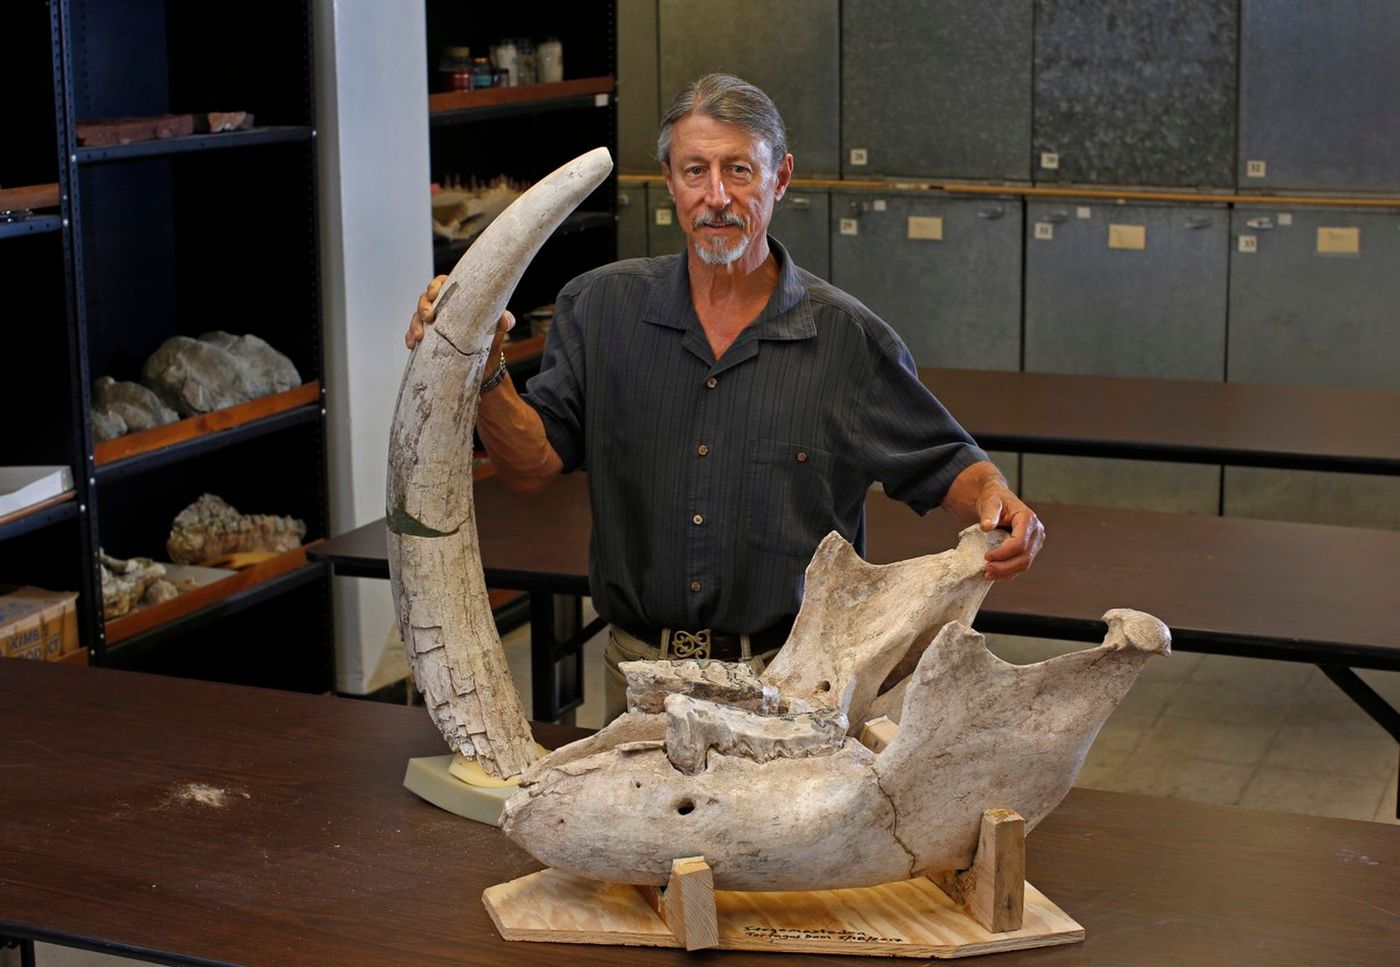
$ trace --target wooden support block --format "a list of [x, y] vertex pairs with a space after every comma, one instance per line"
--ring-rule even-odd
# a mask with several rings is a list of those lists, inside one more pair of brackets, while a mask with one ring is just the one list
[[893, 739], [899, 726], [886, 716], [882, 715], [865, 723], [859, 736], [860, 743], [876, 753], [883, 751]]
[[995, 933], [1019, 930], [1024, 919], [1025, 847], [1024, 819], [1012, 809], [990, 807], [983, 814], [977, 852], [972, 866], [966, 870], [927, 874], [929, 878], [984, 928]]
[[643, 885], [637, 888], [652, 908], [663, 920], [679, 942], [689, 951], [716, 947], [719, 942], [718, 928], [712, 870], [701, 856], [674, 859], [668, 884], [664, 889]]

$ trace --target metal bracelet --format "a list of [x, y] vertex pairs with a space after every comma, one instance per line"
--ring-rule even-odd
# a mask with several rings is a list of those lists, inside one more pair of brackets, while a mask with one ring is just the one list
[[503, 350], [500, 353], [498, 367], [494, 373], [481, 384], [479, 392], [481, 396], [499, 387], [503, 382], [508, 374], [505, 356]]

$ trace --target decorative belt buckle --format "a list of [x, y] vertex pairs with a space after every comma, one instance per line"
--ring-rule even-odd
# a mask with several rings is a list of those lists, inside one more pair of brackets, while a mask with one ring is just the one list
[[711, 629], [706, 628], [694, 633], [683, 630], [672, 631], [670, 642], [670, 652], [679, 659], [691, 658], [704, 659], [710, 657], [711, 643]]

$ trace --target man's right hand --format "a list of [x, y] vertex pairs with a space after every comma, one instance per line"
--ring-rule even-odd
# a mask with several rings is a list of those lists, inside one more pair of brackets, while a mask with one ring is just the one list
[[448, 276], [440, 275], [431, 280], [423, 294], [419, 298], [416, 309], [410, 320], [405, 336], [405, 344], [409, 350], [413, 350], [422, 341], [425, 331], [424, 327], [432, 324], [434, 317], [434, 303]]
[[[411, 318], [404, 338], [407, 348], [413, 350], [422, 340], [425, 333], [425, 326], [432, 325], [435, 317], [434, 304], [440, 291], [448, 276], [440, 275], [432, 279], [420, 297], [415, 312]], [[487, 361], [497, 360], [504, 335], [514, 327], [515, 319], [512, 313], [505, 311], [498, 321], [490, 350], [487, 355]], [[484, 378], [488, 377], [496, 371], [494, 365], [488, 361]]]

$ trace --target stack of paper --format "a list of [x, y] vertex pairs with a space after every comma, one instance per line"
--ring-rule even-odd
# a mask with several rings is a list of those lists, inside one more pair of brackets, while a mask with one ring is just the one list
[[73, 489], [73, 480], [70, 466], [0, 466], [0, 518], [64, 493]]

